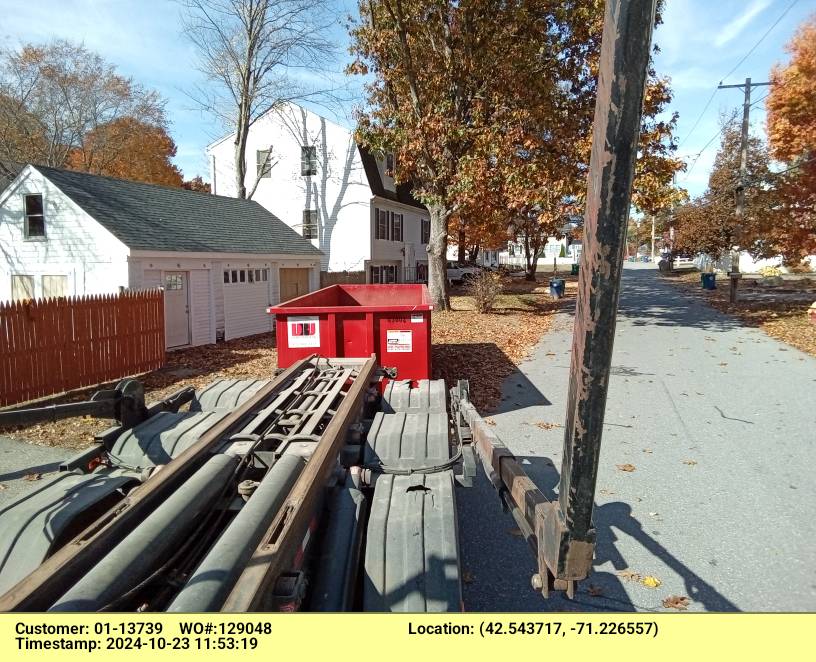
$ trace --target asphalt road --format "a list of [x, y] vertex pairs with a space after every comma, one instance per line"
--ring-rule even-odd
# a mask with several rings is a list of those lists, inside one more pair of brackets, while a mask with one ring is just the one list
[[[483, 475], [472, 490], [457, 490], [465, 585], [465, 606], [468, 611], [662, 610], [662, 600], [671, 595], [689, 597], [691, 611], [795, 611], [816, 609], [816, 486], [816, 359], [739, 323], [659, 280], [655, 270], [629, 264], [624, 276], [597, 489], [595, 519], [598, 536], [594, 574], [580, 586], [574, 602], [561, 597], [545, 601], [530, 589], [529, 578], [536, 569], [532, 555]], [[536, 422], [564, 425], [573, 311], [559, 313], [554, 326], [518, 373], [506, 379], [503, 402], [493, 416], [498, 434], [523, 462], [538, 485], [550, 497], [557, 492], [564, 428], [540, 429]], [[662, 584], [654, 590], [619, 575], [622, 570], [657, 578]], [[615, 465], [633, 464], [636, 470], [624, 473]]]

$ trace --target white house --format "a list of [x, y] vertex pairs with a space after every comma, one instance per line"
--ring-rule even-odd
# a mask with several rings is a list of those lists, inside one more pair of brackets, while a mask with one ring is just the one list
[[[256, 121], [249, 130], [245, 184], [254, 199], [322, 251], [321, 269], [325, 272], [366, 272], [366, 282], [400, 282], [425, 279], [427, 275], [427, 243], [430, 231], [430, 218], [426, 208], [412, 197], [409, 186], [395, 185], [390, 173], [393, 168], [393, 155], [376, 155], [357, 145], [352, 131], [295, 104], [288, 104], [270, 110]], [[213, 194], [236, 196], [233, 133], [207, 147], [211, 168], [211, 183]]]
[[27, 164], [0, 194], [0, 300], [113, 293], [123, 288], [141, 289], [163, 286], [165, 293], [165, 324], [167, 347], [198, 345], [272, 330], [272, 322], [265, 307], [318, 288], [320, 251], [255, 202]]

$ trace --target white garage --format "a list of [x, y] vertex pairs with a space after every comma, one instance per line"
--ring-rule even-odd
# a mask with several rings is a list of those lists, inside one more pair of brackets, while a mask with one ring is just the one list
[[122, 289], [164, 288], [166, 345], [170, 348], [198, 345], [271, 331], [274, 325], [265, 308], [281, 301], [281, 273], [284, 292], [304, 292], [319, 288], [320, 251], [310, 242], [255, 202], [50, 168], [27, 165], [0, 195], [3, 222], [0, 226], [0, 239], [13, 249], [2, 253], [5, 261], [0, 263], [0, 299], [53, 296], [56, 282], [62, 296], [114, 293]]

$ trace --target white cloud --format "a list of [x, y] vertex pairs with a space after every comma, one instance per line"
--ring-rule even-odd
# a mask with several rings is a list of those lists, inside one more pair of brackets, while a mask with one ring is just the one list
[[722, 47], [740, 35], [743, 31], [754, 18], [763, 11], [771, 4], [771, 0], [754, 0], [748, 7], [743, 14], [736, 17], [724, 26], [715, 39], [714, 42], [717, 47]]

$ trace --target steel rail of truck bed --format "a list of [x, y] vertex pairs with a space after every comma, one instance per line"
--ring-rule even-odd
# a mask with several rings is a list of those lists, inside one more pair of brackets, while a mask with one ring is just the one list
[[[335, 467], [339, 453], [346, 442], [346, 436], [350, 426], [358, 416], [367, 390], [374, 377], [377, 366], [376, 359], [372, 356], [360, 366], [356, 378], [345, 395], [342, 403], [333, 415], [305, 469], [298, 478], [288, 497], [267, 530], [245, 569], [234, 586], [222, 608], [225, 612], [238, 612], [264, 610], [271, 606], [266, 602], [274, 592], [276, 583], [283, 573], [289, 571], [300, 546], [310, 534], [311, 523], [325, 484]], [[333, 365], [341, 366], [353, 362], [346, 359], [331, 359]]]
[[255, 410], [309, 363], [311, 356], [291, 366], [231, 412], [203, 435], [199, 440], [130, 493], [125, 499], [103, 515], [31, 573], [0, 597], [0, 611], [45, 611], [109, 550], [124, 539], [130, 529], [143, 519], [159, 503], [188, 478], [212, 449], [222, 442], [224, 437], [236, 428], [247, 415]]

